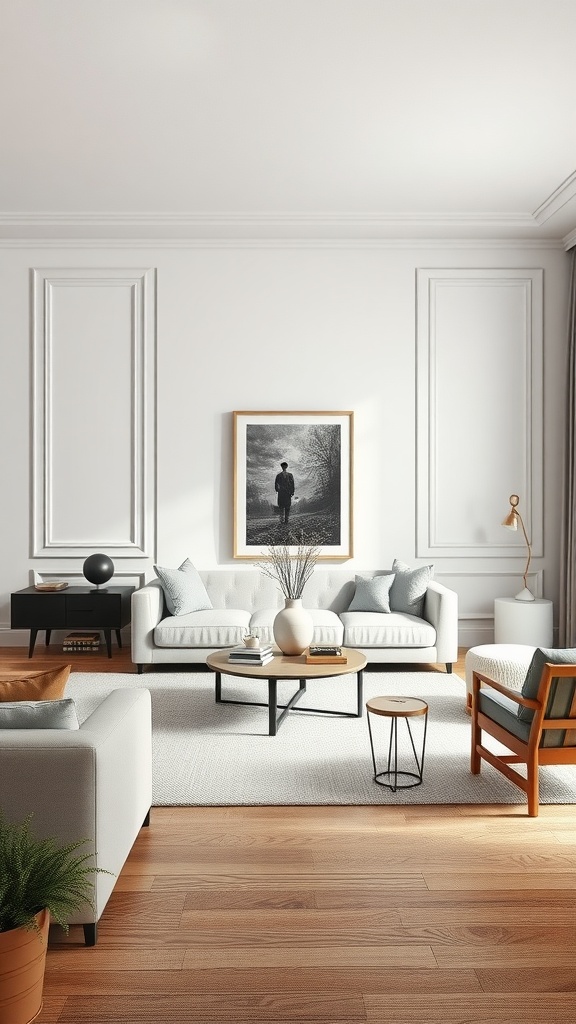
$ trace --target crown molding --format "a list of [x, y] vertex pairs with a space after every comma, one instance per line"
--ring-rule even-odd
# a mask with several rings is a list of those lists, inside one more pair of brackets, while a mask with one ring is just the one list
[[[287, 238], [174, 238], [158, 237], [136, 238], [116, 237], [74, 238], [57, 236], [53, 238], [36, 238], [0, 237], [0, 250], [18, 249], [51, 250], [83, 249], [96, 250], [108, 249], [117, 250], [202, 250], [250, 249], [287, 250], [411, 250], [418, 249], [486, 250], [491, 249], [514, 250], [564, 250], [569, 247], [560, 239], [551, 238], [491, 237], [456, 238], [452, 237], [366, 238], [353, 239]], [[572, 245], [576, 243], [576, 232]]]
[[576, 199], [576, 171], [575, 171], [567, 178], [547, 197], [533, 213], [534, 220], [539, 224], [543, 224], [556, 215], [562, 208]]
[[[241, 212], [101, 212], [72, 212], [0, 212], [0, 239], [65, 238], [186, 239], [295, 240], [372, 240], [463, 239], [523, 239], [542, 235], [531, 213], [485, 213], [465, 212], [441, 214], [407, 213], [403, 214], [376, 212], [371, 213]], [[546, 231], [545, 238], [555, 237]]]

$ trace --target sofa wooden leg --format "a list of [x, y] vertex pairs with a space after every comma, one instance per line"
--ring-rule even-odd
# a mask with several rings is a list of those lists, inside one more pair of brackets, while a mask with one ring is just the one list
[[453, 663], [446, 663], [446, 672], [447, 674], [451, 674], [453, 670]]
[[137, 664], [137, 672], [138, 674], [142, 674], [143, 670], [143, 664]]
[[150, 823], [150, 809], [149, 809], [146, 815], [142, 824], [142, 827], [149, 827]]
[[84, 933], [85, 945], [91, 947], [96, 945], [97, 939], [97, 923], [84, 924], [83, 927]]

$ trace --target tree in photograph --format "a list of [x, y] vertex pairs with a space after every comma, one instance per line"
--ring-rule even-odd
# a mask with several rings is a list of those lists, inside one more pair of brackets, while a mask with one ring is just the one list
[[310, 427], [302, 448], [302, 460], [310, 470], [314, 472], [317, 482], [317, 493], [320, 500], [319, 504], [324, 507], [339, 508], [340, 504], [341, 476], [341, 448], [340, 427], [336, 425], [319, 425]]

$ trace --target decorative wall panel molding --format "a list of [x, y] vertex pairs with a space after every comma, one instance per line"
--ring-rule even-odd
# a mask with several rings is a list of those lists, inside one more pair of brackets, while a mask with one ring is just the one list
[[136, 268], [45, 268], [32, 271], [33, 304], [32, 487], [32, 557], [83, 557], [100, 550], [114, 558], [154, 557], [155, 527], [155, 270]]
[[417, 556], [522, 558], [525, 548], [522, 533], [504, 529], [500, 524], [509, 510], [508, 497], [512, 492], [520, 495], [520, 507], [532, 544], [534, 557], [543, 555], [543, 272], [540, 268], [502, 269], [418, 269], [417, 275]]

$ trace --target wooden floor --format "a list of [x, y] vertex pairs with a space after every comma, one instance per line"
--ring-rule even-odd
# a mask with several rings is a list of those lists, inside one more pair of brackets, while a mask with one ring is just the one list
[[[482, 1024], [551, 1024], [576, 1020], [576, 807], [542, 806], [539, 819], [528, 819], [523, 806], [460, 806], [358, 807], [154, 808], [150, 828], [141, 831], [100, 922], [98, 946], [85, 949], [80, 928], [72, 928], [67, 939], [52, 930], [48, 955], [44, 1007], [37, 1024], [156, 1024], [162, 1022], [264, 1022], [309, 1024], [358, 1022]], [[73, 660], [75, 669], [130, 671], [128, 652], [115, 653], [112, 661], [79, 654]], [[21, 650], [5, 649], [0, 653], [0, 668], [31, 666]], [[55, 651], [41, 661], [39, 652], [32, 666], [62, 660]], [[463, 674], [463, 651], [456, 670]]]

